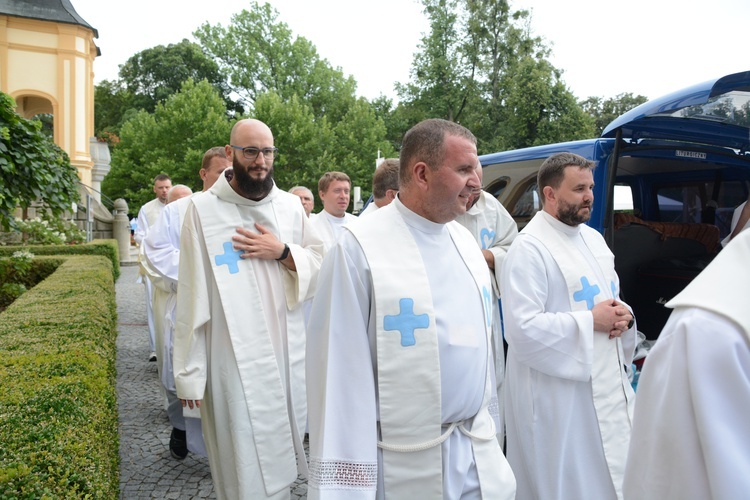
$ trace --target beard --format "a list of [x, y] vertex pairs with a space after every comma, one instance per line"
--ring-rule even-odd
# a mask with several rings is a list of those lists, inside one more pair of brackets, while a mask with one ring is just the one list
[[248, 171], [254, 167], [250, 166], [244, 166], [239, 164], [235, 155], [233, 159], [233, 165], [234, 177], [239, 188], [245, 197], [254, 200], [258, 200], [262, 199], [269, 194], [274, 185], [273, 178], [273, 166], [269, 167], [268, 171], [264, 179], [257, 180], [251, 177]]
[[[592, 204], [580, 204], [578, 205], [570, 204], [561, 201], [557, 213], [557, 219], [569, 226], [576, 226], [586, 222], [590, 219], [591, 215]], [[579, 211], [583, 208], [589, 208], [588, 212], [582, 215]]]

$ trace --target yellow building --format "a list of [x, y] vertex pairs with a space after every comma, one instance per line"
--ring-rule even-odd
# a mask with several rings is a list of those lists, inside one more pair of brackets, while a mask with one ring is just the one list
[[[94, 137], [94, 59], [101, 53], [93, 40], [98, 37], [97, 31], [78, 15], [69, 0], [0, 0], [0, 90], [15, 98], [18, 113], [25, 118], [31, 118], [39, 114], [53, 114], [54, 140], [69, 156], [71, 163], [76, 167], [82, 184], [99, 192], [101, 181], [109, 169], [109, 152], [100, 151]], [[94, 161], [106, 155], [106, 165]]]

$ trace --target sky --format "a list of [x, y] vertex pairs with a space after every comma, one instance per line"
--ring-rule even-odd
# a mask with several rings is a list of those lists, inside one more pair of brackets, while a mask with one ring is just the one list
[[[578, 99], [596, 96], [607, 98], [628, 92], [652, 99], [710, 79], [750, 69], [750, 61], [743, 49], [747, 42], [744, 28], [750, 18], [750, 0], [714, 0], [708, 3], [689, 0], [630, 0], [626, 2], [612, 2], [604, 0], [511, 0], [511, 9], [531, 9], [530, 31], [542, 37], [552, 50], [550, 61], [563, 72], [563, 80]], [[319, 55], [357, 81], [359, 95], [372, 99], [382, 94], [395, 99], [394, 82], [408, 83], [413, 56], [429, 26], [420, 2], [413, 0], [269, 0], [279, 14], [278, 20], [286, 23], [295, 35], [305, 37], [315, 45]], [[95, 82], [117, 78], [118, 66], [136, 53], [153, 46], [180, 42], [184, 37], [193, 40], [192, 32], [203, 23], [229, 25], [232, 15], [250, 6], [250, 0], [131, 0], [116, 5], [100, 0], [71, 0], [78, 14], [99, 32], [99, 38], [95, 40], [102, 53], [94, 62]]]

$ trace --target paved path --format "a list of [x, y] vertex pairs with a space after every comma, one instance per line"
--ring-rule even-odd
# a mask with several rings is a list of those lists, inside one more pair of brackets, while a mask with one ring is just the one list
[[[123, 266], [116, 287], [118, 318], [117, 359], [117, 388], [119, 415], [120, 453], [120, 499], [193, 499], [216, 498], [210, 474], [208, 459], [190, 454], [182, 461], [172, 459], [168, 447], [171, 429], [164, 406], [165, 399], [161, 392], [155, 363], [149, 363], [147, 359], [149, 354], [144, 285], [136, 283], [138, 268], [134, 266]], [[291, 498], [295, 500], [305, 499], [307, 495], [307, 483], [300, 478], [293, 484]]]

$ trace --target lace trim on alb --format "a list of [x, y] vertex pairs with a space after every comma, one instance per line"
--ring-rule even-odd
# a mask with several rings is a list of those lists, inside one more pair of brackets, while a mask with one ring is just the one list
[[500, 412], [498, 399], [496, 396], [492, 397], [488, 405], [488, 411], [490, 415], [494, 418], [499, 418], [500, 416]]
[[319, 489], [341, 489], [364, 490], [375, 490], [377, 483], [377, 462], [357, 462], [342, 460], [323, 459], [311, 457], [309, 468], [309, 484]]

